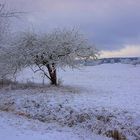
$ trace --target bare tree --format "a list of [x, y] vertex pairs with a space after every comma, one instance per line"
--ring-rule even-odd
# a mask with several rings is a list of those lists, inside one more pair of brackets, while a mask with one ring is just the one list
[[24, 67], [33, 66], [35, 65], [39, 68], [34, 72], [41, 71], [42, 71], [46, 77], [50, 80], [52, 85], [57, 85], [57, 78], [56, 69], [59, 67], [65, 67], [67, 66], [73, 68], [79, 67], [77, 61], [91, 59], [97, 59], [98, 52], [93, 46], [89, 44], [87, 39], [77, 31], [73, 30], [61, 30], [57, 29], [59, 30], [55, 30], [52, 32], [47, 34], [39, 35], [32, 33], [22, 33], [18, 39], [17, 38], [14, 45], [13, 45], [16, 49], [17, 57], [20, 53], [20, 55], [18, 58], [17, 62], [19, 66]]

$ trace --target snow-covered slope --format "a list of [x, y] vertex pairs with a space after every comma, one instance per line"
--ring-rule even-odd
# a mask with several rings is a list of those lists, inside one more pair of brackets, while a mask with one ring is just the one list
[[[2, 89], [0, 92], [0, 109], [3, 110], [11, 111], [17, 114], [23, 115], [29, 118], [40, 120], [46, 124], [51, 123], [59, 125], [59, 127], [71, 127], [69, 132], [81, 132], [80, 134], [81, 139], [93, 139], [94, 135], [93, 136], [90, 134], [100, 134], [108, 136], [113, 135], [109, 132], [116, 131], [125, 136], [130, 140], [139, 139], [140, 137], [140, 123], [139, 119], [140, 113], [140, 67], [138, 64], [136, 67], [131, 65], [115, 64], [105, 64], [97, 66], [89, 67], [84, 67], [79, 70], [69, 70], [69, 69], [65, 71], [59, 70], [59, 75], [64, 81], [63, 86], [58, 88], [46, 86], [45, 88], [33, 89], [18, 90]], [[31, 72], [31, 71], [27, 69], [21, 73], [17, 80], [24, 82], [28, 80], [26, 79], [31, 79], [35, 82], [42, 82], [42, 80], [39, 76], [35, 77]], [[88, 134], [89, 138], [87, 137], [85, 132], [91, 133]], [[69, 133], [67, 137], [70, 137], [71, 133]], [[77, 135], [73, 137], [78, 139]], [[65, 131], [61, 130], [63, 131], [65, 136]]]
[[102, 136], [100, 136], [93, 134], [92, 137], [86, 137], [86, 133], [84, 138], [74, 132], [74, 130], [70, 128], [61, 128], [55, 124], [56, 125], [48, 124], [47, 125], [36, 120], [31, 120], [20, 116], [14, 115], [10, 113], [4, 112], [0, 112], [0, 139], [3, 140], [79, 140], [83, 139], [88, 140], [92, 140], [94, 137], [94, 140], [109, 140], [109, 139]]
[[[83, 67], [79, 70], [76, 69], [72, 70], [66, 69], [65, 71], [61, 70], [58, 71], [59, 76], [58, 78], [62, 79], [64, 87], [65, 86], [74, 87], [76, 91], [80, 89], [80, 99], [78, 100], [79, 96], [75, 95], [72, 100], [73, 104], [87, 105], [92, 106], [90, 105], [109, 107], [113, 107], [127, 109], [134, 111], [133, 110], [140, 112], [140, 65], [135, 66], [127, 64], [102, 64], [104, 65], [92, 66]], [[30, 71], [32, 70], [26, 69], [18, 78], [19, 81], [25, 82], [29, 80], [35, 82], [42, 82], [42, 79], [41, 79], [39, 74], [34, 74]], [[48, 82], [46, 79], [46, 83]]]

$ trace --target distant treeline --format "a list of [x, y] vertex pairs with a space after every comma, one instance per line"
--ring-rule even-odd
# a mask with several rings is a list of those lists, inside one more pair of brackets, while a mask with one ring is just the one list
[[88, 60], [84, 62], [80, 62], [82, 63], [86, 66], [90, 66], [103, 64], [110, 63], [108, 64], [118, 63], [127, 64], [131, 64], [135, 65], [140, 64], [140, 57], [129, 57], [123, 58], [125, 57], [121, 57], [119, 58], [104, 58], [96, 60], [92, 61], [94, 60]]

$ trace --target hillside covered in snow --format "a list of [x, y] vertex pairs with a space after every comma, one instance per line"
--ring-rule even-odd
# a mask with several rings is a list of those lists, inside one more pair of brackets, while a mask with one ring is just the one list
[[[104, 64], [102, 65], [83, 67], [77, 70], [59, 70], [59, 78], [63, 79], [63, 84], [58, 87], [49, 87], [47, 79], [45, 82], [46, 85], [37, 87], [33, 86], [12, 85], [0, 89], [0, 110], [5, 112], [0, 112], [0, 137], [6, 140], [11, 140], [10, 136], [6, 135], [6, 132], [12, 131], [12, 136], [14, 140], [24, 138], [28, 139], [47, 140], [60, 139], [67, 140], [65, 139], [80, 140], [105, 140], [109, 139], [124, 140], [140, 140], [140, 122], [139, 118], [140, 114], [140, 65], [135, 66], [128, 64]], [[28, 81], [36, 83], [42, 83], [42, 79], [38, 76], [34, 74], [28, 69], [26, 69], [18, 75], [17, 81], [24, 83]]]

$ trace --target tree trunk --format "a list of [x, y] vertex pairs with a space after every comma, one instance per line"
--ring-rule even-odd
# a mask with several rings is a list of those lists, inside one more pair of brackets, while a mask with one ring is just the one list
[[50, 67], [50, 64], [47, 65], [48, 71], [50, 76], [51, 84], [53, 85], [57, 85], [57, 77], [56, 70], [54, 62]]

